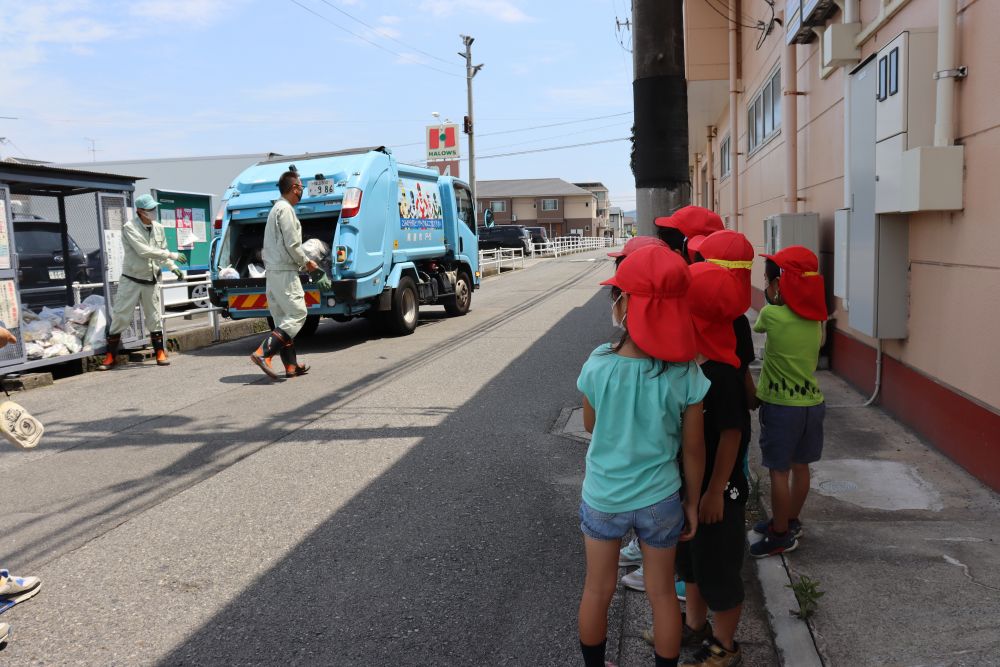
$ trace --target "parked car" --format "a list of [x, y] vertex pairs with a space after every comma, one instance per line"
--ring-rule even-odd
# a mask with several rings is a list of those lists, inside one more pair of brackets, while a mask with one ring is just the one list
[[531, 233], [524, 227], [520, 225], [497, 225], [493, 227], [482, 227], [478, 228], [479, 249], [520, 248], [529, 257], [532, 253], [532, 244]]
[[[87, 283], [95, 282], [99, 275], [99, 256], [96, 268], [72, 237], [68, 237], [69, 257], [65, 257], [59, 223], [31, 214], [15, 214], [13, 218], [14, 244], [17, 256], [18, 280], [22, 305], [26, 308], [37, 311], [46, 306], [55, 308], [67, 305], [70, 300], [66, 287], [74, 282]], [[86, 297], [91, 291], [86, 291], [81, 296]]]
[[531, 233], [532, 242], [536, 244], [547, 243], [549, 242], [546, 229], [544, 227], [536, 226], [525, 227]]

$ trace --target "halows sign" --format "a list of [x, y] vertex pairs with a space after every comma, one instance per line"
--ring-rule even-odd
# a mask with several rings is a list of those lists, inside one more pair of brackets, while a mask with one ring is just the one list
[[458, 126], [454, 124], [441, 124], [443, 125], [428, 126], [426, 134], [427, 138], [427, 160], [445, 160], [456, 159], [460, 157], [458, 135]]

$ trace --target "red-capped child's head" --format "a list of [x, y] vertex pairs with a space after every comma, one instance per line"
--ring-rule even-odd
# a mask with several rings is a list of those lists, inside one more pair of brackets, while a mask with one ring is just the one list
[[625, 258], [613, 277], [601, 283], [619, 289], [612, 311], [612, 319], [623, 326], [629, 339], [644, 353], [656, 359], [669, 362], [688, 362], [695, 358], [697, 354], [693, 327], [686, 298], [690, 277], [688, 267], [681, 257], [665, 246], [649, 245], [635, 251]]
[[724, 363], [740, 368], [740, 362], [736, 350], [736, 340], [733, 321], [743, 313], [743, 288], [739, 279], [730, 271], [718, 265], [707, 262], [701, 262], [691, 267], [691, 283], [688, 291], [687, 298], [696, 334], [698, 352], [707, 359]]
[[765, 298], [771, 305], [786, 305], [800, 317], [821, 322], [827, 319], [824, 278], [818, 273], [818, 259], [812, 251], [802, 246], [789, 246], [771, 255], [761, 254], [766, 259], [765, 270], [766, 287]]

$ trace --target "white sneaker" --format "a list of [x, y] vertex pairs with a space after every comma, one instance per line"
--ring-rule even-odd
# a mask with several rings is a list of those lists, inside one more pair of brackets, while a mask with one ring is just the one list
[[6, 644], [10, 638], [10, 625], [7, 623], [0, 623], [0, 645]]
[[5, 569], [0, 569], [0, 598], [11, 598], [18, 597], [36, 590], [40, 586], [41, 582], [38, 577], [14, 577]]
[[622, 577], [621, 582], [625, 587], [642, 592], [646, 591], [642, 565], [638, 569]]
[[643, 564], [642, 563], [643, 558], [638, 538], [633, 538], [627, 545], [620, 550], [619, 563], [619, 567], [629, 567]]

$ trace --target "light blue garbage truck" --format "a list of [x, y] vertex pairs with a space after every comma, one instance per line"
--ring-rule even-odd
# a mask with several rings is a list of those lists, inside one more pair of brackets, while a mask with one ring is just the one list
[[249, 167], [237, 177], [227, 191], [221, 232], [213, 241], [210, 260], [212, 280], [211, 301], [235, 319], [268, 316], [262, 251], [265, 223], [274, 201], [280, 197], [276, 184], [286, 170], [297, 171], [304, 186], [303, 199], [294, 207], [302, 225], [303, 247], [328, 253], [318, 261], [332, 279], [332, 289], [322, 290], [302, 273], [308, 315], [303, 334], [312, 334], [323, 316], [343, 322], [361, 316], [370, 318], [391, 334], [404, 335], [414, 332], [420, 305], [442, 305], [450, 317], [467, 314], [480, 280], [475, 208], [468, 185], [454, 177], [438, 175], [437, 171], [399, 163], [386, 147], [371, 147], [325, 153], [273, 157]]

